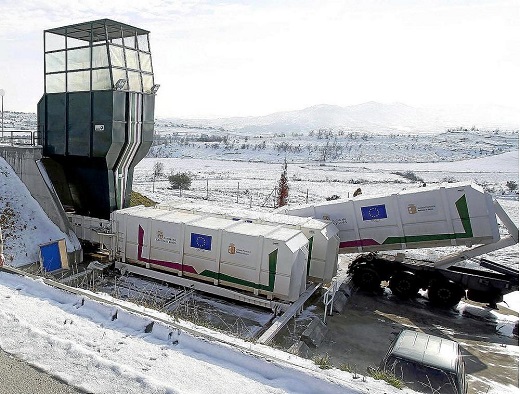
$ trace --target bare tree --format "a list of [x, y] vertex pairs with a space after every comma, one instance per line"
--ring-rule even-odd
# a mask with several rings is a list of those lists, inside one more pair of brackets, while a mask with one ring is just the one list
[[281, 207], [286, 205], [288, 200], [289, 188], [287, 176], [287, 163], [286, 159], [284, 159], [284, 163], [282, 169], [282, 173], [278, 184], [277, 197], [277, 207]]
[[153, 176], [152, 191], [154, 194], [154, 187], [156, 178], [162, 176], [164, 171], [164, 164], [161, 162], [158, 161], [154, 163], [153, 170]]

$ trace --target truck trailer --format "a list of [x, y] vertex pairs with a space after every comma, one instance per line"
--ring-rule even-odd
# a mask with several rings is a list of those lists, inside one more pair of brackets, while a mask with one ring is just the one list
[[[420, 288], [428, 291], [429, 301], [442, 306], [453, 306], [464, 296], [479, 302], [486, 302], [493, 306], [502, 299], [503, 295], [518, 289], [518, 270], [477, 257], [518, 243], [518, 229], [497, 201], [478, 186], [469, 184], [455, 184], [448, 187], [432, 188], [421, 188], [385, 196], [339, 200], [320, 204], [284, 209], [285, 214], [329, 220], [338, 227], [340, 240], [339, 253], [362, 253], [353, 260], [348, 271], [352, 276], [355, 284], [365, 290], [379, 290], [382, 281], [386, 281], [394, 294], [402, 299], [416, 296]], [[394, 256], [388, 256], [380, 253], [385, 251], [424, 248], [453, 247], [462, 246], [461, 250], [434, 261], [410, 259], [400, 252]], [[497, 217], [509, 232], [505, 237], [500, 236]], [[479, 268], [470, 267], [466, 264], [458, 264], [469, 260], [479, 263]]]

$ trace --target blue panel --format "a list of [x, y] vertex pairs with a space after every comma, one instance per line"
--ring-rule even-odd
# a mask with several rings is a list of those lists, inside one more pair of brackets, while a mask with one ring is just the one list
[[387, 218], [387, 214], [385, 204], [380, 204], [382, 205], [377, 205], [362, 207], [361, 208], [362, 217], [363, 221]]
[[41, 257], [44, 269], [49, 272], [62, 268], [61, 263], [61, 258], [58, 244], [57, 242], [48, 245], [40, 246]]
[[191, 233], [191, 241], [190, 246], [195, 248], [207, 250], [211, 250], [211, 247], [212, 237], [208, 235], [204, 235], [195, 233]]

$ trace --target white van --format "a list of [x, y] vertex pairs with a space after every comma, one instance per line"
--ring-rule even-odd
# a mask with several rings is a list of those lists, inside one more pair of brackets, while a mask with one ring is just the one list
[[406, 386], [417, 391], [428, 393], [467, 394], [467, 385], [465, 373], [465, 365], [459, 344], [454, 341], [423, 333], [410, 330], [403, 330], [392, 344], [381, 363], [380, 369], [393, 374], [402, 381]]

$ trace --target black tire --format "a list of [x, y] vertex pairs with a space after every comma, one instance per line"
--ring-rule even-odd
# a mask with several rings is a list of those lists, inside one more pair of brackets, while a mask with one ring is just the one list
[[376, 270], [370, 267], [366, 266], [362, 266], [357, 268], [353, 274], [353, 281], [356, 286], [363, 290], [377, 290], [381, 286], [381, 280], [379, 275]]
[[428, 288], [428, 297], [431, 303], [437, 306], [450, 308], [458, 304], [462, 297], [463, 291], [460, 286], [450, 281], [448, 282], [443, 282], [432, 285]]
[[420, 287], [417, 280], [415, 274], [411, 272], [406, 271], [404, 272], [398, 272], [393, 275], [392, 276], [389, 283], [389, 287], [394, 295], [402, 299], [407, 299], [412, 298], [416, 296], [418, 292]]

